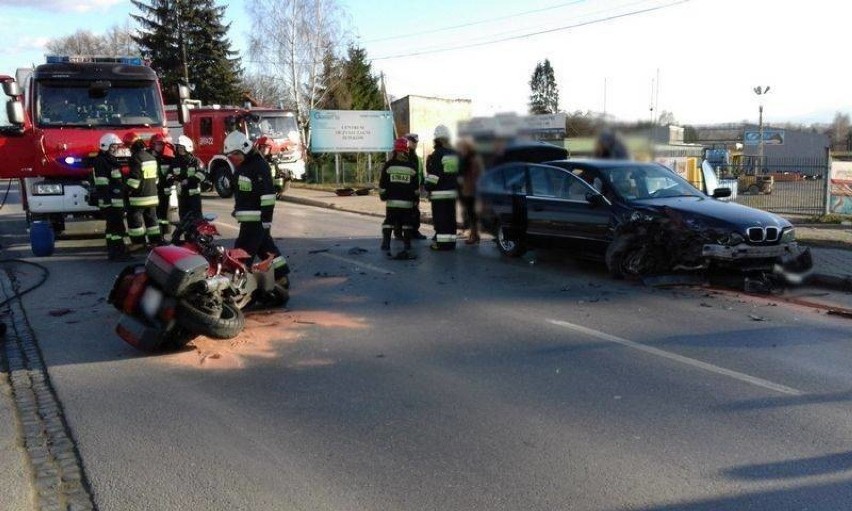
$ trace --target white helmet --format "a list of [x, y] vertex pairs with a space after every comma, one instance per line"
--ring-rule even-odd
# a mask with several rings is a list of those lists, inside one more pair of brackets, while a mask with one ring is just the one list
[[226, 136], [224, 143], [224, 154], [227, 155], [233, 152], [238, 151], [244, 154], [248, 154], [251, 150], [253, 146], [248, 137], [243, 133], [239, 131], [233, 131]]
[[450, 140], [450, 132], [446, 125], [439, 125], [435, 127], [433, 139], [443, 139]]
[[189, 153], [193, 153], [194, 149], [194, 145], [192, 140], [188, 137], [184, 135], [180, 135], [177, 141], [176, 146], [183, 146], [185, 150]]
[[122, 145], [122, 139], [113, 133], [108, 133], [103, 135], [100, 139], [99, 144], [99, 149], [105, 152], [109, 151], [109, 150], [112, 145]]

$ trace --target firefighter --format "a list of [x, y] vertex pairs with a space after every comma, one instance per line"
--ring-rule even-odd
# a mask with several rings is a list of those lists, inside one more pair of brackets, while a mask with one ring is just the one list
[[379, 188], [380, 199], [386, 204], [386, 215], [382, 228], [382, 242], [381, 249], [391, 255], [390, 246], [392, 231], [401, 230], [404, 243], [404, 251], [394, 257], [398, 259], [411, 259], [415, 257], [410, 254], [415, 205], [418, 198], [419, 180], [418, 181], [416, 162], [410, 158], [408, 140], [404, 138], [399, 138], [394, 143], [394, 149], [391, 159], [385, 163], [381, 173]]
[[408, 140], [409, 148], [409, 159], [415, 163], [417, 170], [418, 185], [417, 190], [417, 197], [413, 214], [413, 226], [412, 239], [422, 240], [427, 238], [420, 232], [421, 222], [420, 199], [423, 189], [425, 176], [422, 162], [417, 153], [417, 146], [419, 142], [419, 136], [415, 133], [410, 133], [404, 136]]
[[131, 150], [130, 171], [125, 183], [127, 192], [128, 210], [127, 218], [128, 226], [128, 232], [132, 245], [160, 244], [162, 240], [157, 215], [158, 200], [157, 189], [157, 177], [158, 167], [156, 159], [146, 148], [145, 142], [135, 133], [131, 132], [124, 136], [124, 144]]
[[267, 258], [272, 254], [276, 283], [285, 289], [289, 288], [288, 274], [290, 270], [285, 259], [273, 241], [271, 234], [271, 229], [276, 198], [269, 165], [245, 134], [239, 131], [233, 131], [226, 138], [224, 144], [224, 152], [235, 168], [234, 179], [236, 185], [234, 189], [235, 206], [233, 214], [240, 226], [238, 237], [235, 243], [235, 248], [241, 248], [249, 254], [253, 261], [255, 257]]
[[151, 152], [157, 160], [158, 168], [157, 186], [158, 202], [157, 212], [158, 222], [162, 236], [170, 233], [169, 215], [171, 194], [174, 190], [174, 181], [173, 168], [174, 152], [171, 138], [160, 134], [154, 134], [149, 141], [149, 147]]
[[431, 202], [433, 221], [436, 233], [435, 242], [430, 246], [434, 250], [453, 250], [456, 246], [456, 204], [458, 196], [458, 185], [457, 181], [459, 166], [459, 158], [451, 146], [449, 129], [443, 125], [438, 125], [434, 132], [434, 150], [427, 160], [425, 184]]
[[178, 199], [179, 216], [182, 220], [187, 214], [202, 215], [201, 188], [201, 183], [206, 179], [203, 164], [194, 154], [194, 145], [191, 139], [184, 135], [180, 135], [175, 146], [176, 155], [174, 161], [176, 179], [180, 185]]
[[280, 197], [284, 194], [285, 184], [290, 178], [289, 172], [278, 167], [280, 163], [278, 157], [272, 154], [272, 140], [268, 137], [259, 137], [254, 145], [269, 165], [272, 175], [272, 184], [275, 188], [275, 196]]
[[110, 261], [125, 261], [129, 259], [125, 244], [126, 232], [124, 220], [124, 206], [123, 179], [120, 163], [116, 157], [116, 153], [122, 145], [122, 141], [115, 133], [107, 133], [100, 138], [99, 145], [99, 152], [95, 160], [93, 169], [96, 194], [100, 210], [106, 221], [105, 234], [108, 257]]

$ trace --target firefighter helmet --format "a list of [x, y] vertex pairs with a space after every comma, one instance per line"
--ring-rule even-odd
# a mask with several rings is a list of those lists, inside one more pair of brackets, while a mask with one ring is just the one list
[[109, 151], [109, 150], [112, 145], [121, 145], [122, 141], [116, 134], [112, 133], [108, 133], [103, 135], [100, 139], [99, 144], [99, 149], [105, 152]]
[[437, 140], [441, 139], [450, 140], [450, 132], [448, 128], [444, 125], [438, 125], [435, 129], [433, 138]]
[[132, 146], [136, 142], [141, 140], [141, 137], [137, 133], [133, 132], [129, 132], [124, 135], [122, 140], [123, 144], [128, 148]]
[[237, 151], [247, 155], [252, 149], [252, 143], [245, 134], [239, 131], [233, 131], [226, 136], [224, 143], [224, 153], [227, 155]]
[[394, 152], [402, 152], [406, 153], [409, 148], [408, 143], [408, 139], [404, 137], [396, 139], [394, 142], [393, 149]]
[[177, 140], [176, 147], [182, 147], [189, 153], [194, 153], [194, 145], [192, 140], [188, 137], [184, 135], [180, 135]]

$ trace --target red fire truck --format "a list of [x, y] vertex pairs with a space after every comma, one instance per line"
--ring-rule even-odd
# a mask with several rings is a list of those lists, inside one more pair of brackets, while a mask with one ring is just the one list
[[233, 191], [231, 184], [234, 168], [223, 153], [224, 139], [231, 131], [240, 130], [247, 134], [252, 141], [256, 140], [263, 135], [273, 141], [272, 154], [278, 162], [277, 172], [285, 173], [288, 179], [302, 179], [305, 173], [304, 150], [298, 126], [294, 114], [285, 110], [266, 108], [245, 108], [230, 106], [190, 106], [191, 116], [183, 126], [177, 124], [177, 111], [168, 106], [167, 115], [173, 140], [181, 133], [191, 138], [196, 146], [195, 154], [207, 166], [216, 192], [223, 198], [232, 197]]
[[[99, 140], [104, 133], [112, 132], [121, 137], [132, 130], [146, 140], [156, 133], [167, 133], [163, 102], [157, 74], [137, 57], [103, 58], [48, 56], [46, 63], [31, 69], [19, 70], [15, 79], [8, 76], [0, 76], [7, 105], [0, 117], [0, 178], [20, 180], [23, 206], [29, 220], [49, 220], [58, 234], [64, 230], [66, 218], [97, 216], [98, 210], [89, 203], [90, 190], [89, 181], [93, 158], [97, 155]], [[184, 118], [187, 109], [181, 108], [180, 117]], [[187, 91], [181, 87], [181, 97], [186, 97]]]

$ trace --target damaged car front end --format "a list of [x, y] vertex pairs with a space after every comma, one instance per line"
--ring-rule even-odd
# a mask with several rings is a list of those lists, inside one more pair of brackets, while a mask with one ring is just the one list
[[[809, 249], [798, 245], [795, 238], [795, 228], [782, 218], [738, 205], [724, 204], [725, 215], [700, 214], [695, 211], [703, 203], [690, 199], [679, 199], [674, 205], [640, 206], [626, 214], [615, 224], [613, 241], [608, 248], [605, 261], [615, 277], [641, 277], [677, 272], [735, 273], [747, 279], [764, 281], [764, 286], [771, 286], [770, 280], [779, 281], [789, 285], [799, 285], [805, 282], [812, 270], [813, 263]], [[686, 201], [694, 201], [685, 212], [676, 206]]]

